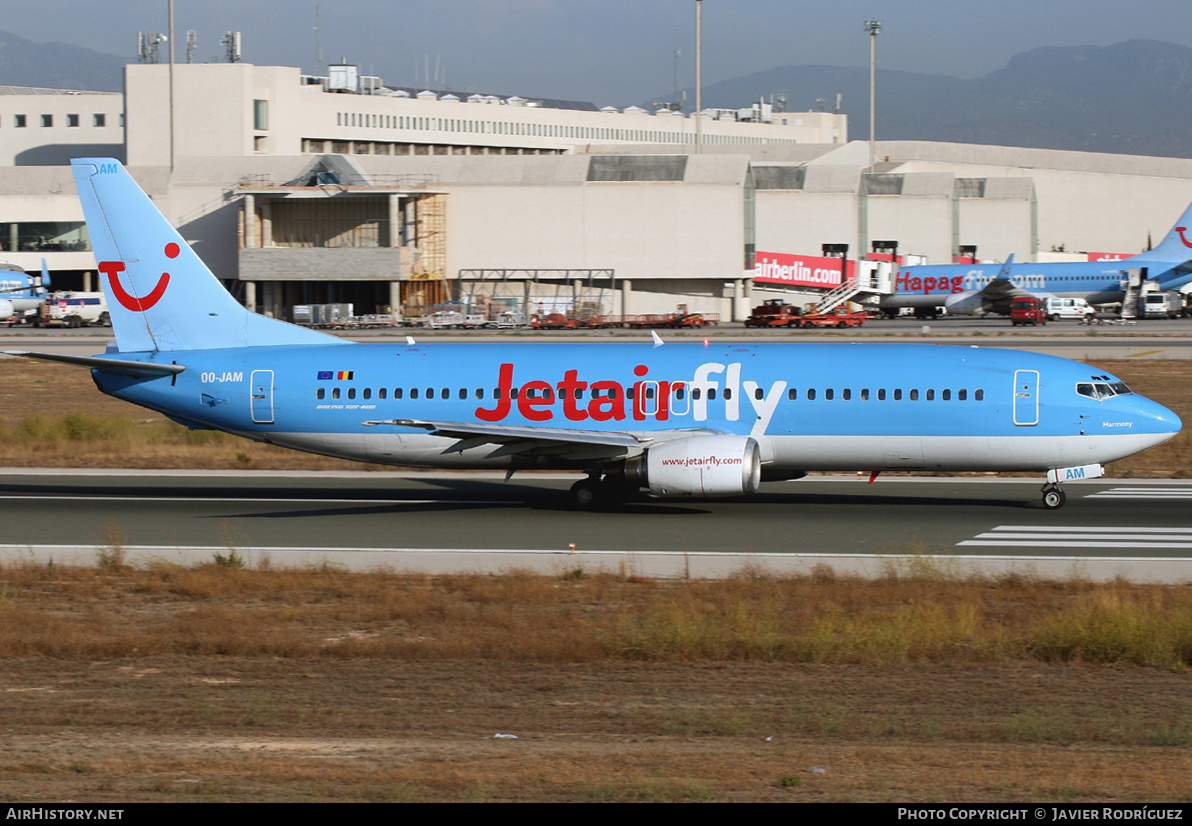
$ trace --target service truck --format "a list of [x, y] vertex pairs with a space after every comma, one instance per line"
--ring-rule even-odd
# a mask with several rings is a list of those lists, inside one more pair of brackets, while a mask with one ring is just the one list
[[1182, 294], [1175, 290], [1151, 292], [1144, 295], [1143, 318], [1174, 318], [1179, 317], [1184, 309], [1184, 299]]
[[89, 325], [110, 326], [110, 320], [105, 298], [101, 292], [55, 292], [47, 298], [43, 306], [40, 321], [41, 325], [52, 326], [58, 325], [75, 328]]

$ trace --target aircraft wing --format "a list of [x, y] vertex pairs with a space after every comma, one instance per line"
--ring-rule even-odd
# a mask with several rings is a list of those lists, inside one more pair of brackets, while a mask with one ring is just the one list
[[624, 431], [599, 431], [476, 423], [443, 422], [409, 419], [364, 421], [365, 426], [386, 425], [424, 429], [435, 435], [457, 439], [456, 443], [445, 449], [444, 454], [454, 453], [489, 444], [498, 446], [488, 457], [519, 454], [566, 454], [578, 459], [623, 456], [627, 451], [636, 453], [656, 443], [693, 436], [716, 434], [720, 432], [701, 429], [632, 432]]
[[995, 301], [1007, 299], [1018, 295], [1029, 294], [1012, 283], [1010, 275], [1015, 255], [1011, 254], [1004, 263], [997, 274], [979, 293], [984, 297]]
[[978, 292], [984, 297], [995, 301], [1006, 300], [1021, 295], [1026, 295], [1031, 294], [1015, 285], [1007, 278], [1001, 278], [999, 277], [988, 284]]
[[37, 284], [28, 284], [28, 285], [6, 288], [0, 289], [0, 294], [14, 293], [19, 292], [26, 292], [37, 289]]

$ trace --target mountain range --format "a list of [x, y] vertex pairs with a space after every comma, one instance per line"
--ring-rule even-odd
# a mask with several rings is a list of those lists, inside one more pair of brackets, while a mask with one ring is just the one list
[[128, 58], [98, 52], [65, 43], [35, 43], [0, 30], [0, 85], [90, 91], [123, 92], [123, 68]]
[[[878, 139], [939, 141], [1192, 158], [1192, 49], [1168, 42], [1133, 40], [1109, 46], [1040, 47], [1014, 56], [1004, 68], [974, 79], [878, 69], [876, 118]], [[704, 107], [740, 108], [773, 95], [785, 95], [789, 112], [816, 109], [820, 98], [829, 109], [840, 93], [852, 139], [866, 139], [869, 131], [869, 67], [804, 65], [780, 67], [708, 85], [703, 90]], [[0, 31], [0, 85], [121, 92], [125, 58], [62, 43], [34, 43]], [[694, 101], [694, 90], [688, 89], [687, 101]]]
[[[876, 133], [879, 140], [925, 140], [1159, 156], [1192, 157], [1192, 49], [1167, 42], [1135, 40], [1104, 47], [1044, 47], [1017, 54], [1005, 67], [974, 80], [898, 71], [877, 71]], [[781, 67], [705, 86], [702, 98], [705, 107], [737, 108], [771, 95], [785, 94], [790, 111], [815, 109], [820, 98], [831, 108], [839, 92], [852, 139], [869, 138], [869, 68], [806, 65]], [[694, 91], [688, 90], [688, 101], [694, 101]]]

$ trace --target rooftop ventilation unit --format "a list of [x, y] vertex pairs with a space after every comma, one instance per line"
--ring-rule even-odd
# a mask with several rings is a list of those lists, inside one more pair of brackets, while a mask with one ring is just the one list
[[333, 92], [355, 93], [359, 92], [359, 77], [358, 66], [349, 64], [328, 65], [329, 80], [328, 89]]

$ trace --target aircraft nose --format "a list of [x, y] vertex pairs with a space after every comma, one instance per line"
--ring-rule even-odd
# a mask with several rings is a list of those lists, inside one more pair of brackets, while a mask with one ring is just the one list
[[1143, 439], [1148, 447], [1152, 447], [1173, 437], [1182, 430], [1182, 421], [1178, 415], [1163, 405], [1146, 398], [1140, 398], [1139, 417]]

